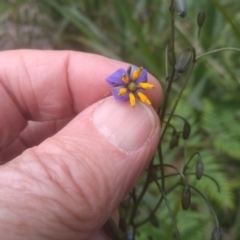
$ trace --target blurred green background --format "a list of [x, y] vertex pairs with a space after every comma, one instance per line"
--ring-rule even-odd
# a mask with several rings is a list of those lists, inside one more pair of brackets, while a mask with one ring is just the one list
[[[67, 49], [91, 52], [145, 67], [150, 72], [159, 79], [164, 89], [165, 85], [165, 49], [170, 41], [170, 26], [169, 1], [164, 0], [36, 0], [8, 0], [0, 2], [0, 44], [2, 50], [25, 48], [30, 49]], [[200, 151], [204, 162], [205, 172], [217, 180], [222, 191], [218, 193], [216, 185], [210, 180], [205, 178], [197, 182], [194, 177], [189, 177], [189, 182], [204, 192], [209, 198], [213, 207], [216, 211], [223, 231], [223, 239], [240, 240], [240, 234], [240, 123], [240, 61], [239, 52], [231, 51], [224, 51], [201, 58], [197, 63], [177, 110], [178, 114], [189, 120], [192, 125], [192, 132], [191, 137], [186, 143], [188, 156], [195, 151]], [[240, 0], [187, 0], [188, 10], [187, 16], [183, 19], [176, 14], [175, 28], [176, 54], [191, 46], [195, 47], [198, 55], [214, 49], [226, 47], [240, 47]], [[168, 197], [176, 217], [181, 239], [186, 240], [190, 239], [201, 240], [209, 239], [214, 226], [212, 217], [209, 209], [200, 196], [193, 194], [191, 208], [185, 212], [180, 209], [181, 189], [171, 193]], [[156, 217], [159, 224], [148, 223], [143, 226], [137, 239], [148, 239], [149, 234], [155, 239], [174, 239], [172, 235], [172, 225], [165, 205], [163, 203]], [[166, 149], [164, 153], [164, 162], [181, 165], [180, 155], [184, 142], [177, 149], [169, 150], [166, 142]], [[206, 20], [202, 30], [199, 42], [197, 36], [198, 29], [196, 21], [197, 15], [200, 10], [204, 10], [206, 14]], [[146, 201], [155, 203], [158, 196], [154, 188], [146, 196]], [[171, 96], [173, 101], [181, 86], [181, 81], [174, 83]], [[195, 167], [194, 163], [190, 165], [193, 173]]]

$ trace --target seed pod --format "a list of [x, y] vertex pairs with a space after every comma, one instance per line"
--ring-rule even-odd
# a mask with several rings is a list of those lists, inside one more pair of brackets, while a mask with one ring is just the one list
[[186, 16], [187, 12], [187, 7], [186, 0], [175, 0], [175, 8], [179, 16], [183, 18]]
[[191, 200], [191, 194], [190, 187], [187, 185], [185, 185], [184, 188], [182, 195], [182, 206], [183, 210], [187, 210], [189, 208]]
[[200, 180], [203, 174], [204, 168], [204, 167], [201, 157], [199, 156], [196, 166], [196, 176], [197, 180]]
[[178, 146], [179, 142], [179, 132], [178, 134], [175, 130], [172, 135], [172, 137], [169, 144], [169, 148], [171, 149]]
[[222, 234], [219, 228], [215, 228], [211, 235], [211, 240], [221, 240], [222, 238]]
[[190, 65], [193, 59], [193, 49], [189, 49], [191, 48], [187, 49], [180, 53], [180, 54], [175, 65], [175, 69], [178, 73], [182, 73], [186, 71]]
[[112, 219], [110, 217], [104, 225], [103, 224], [103, 229], [107, 236], [108, 236], [112, 239], [120, 240], [118, 229], [116, 225]]
[[200, 29], [203, 25], [205, 20], [205, 12], [204, 11], [200, 11], [198, 14], [197, 19], [197, 23]]
[[191, 126], [188, 121], [184, 121], [183, 131], [182, 134], [182, 138], [185, 140], [189, 138], [191, 131]]

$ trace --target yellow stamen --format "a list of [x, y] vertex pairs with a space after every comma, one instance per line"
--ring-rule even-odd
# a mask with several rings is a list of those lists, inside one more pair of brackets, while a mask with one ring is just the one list
[[143, 83], [139, 83], [138, 86], [144, 89], [152, 89], [156, 87], [152, 84], [150, 84], [145, 82]]
[[129, 93], [129, 98], [130, 104], [133, 108], [136, 104], [136, 100], [135, 97], [133, 93]]
[[118, 93], [119, 96], [122, 96], [126, 94], [127, 90], [127, 88], [120, 88], [119, 92]]
[[132, 76], [132, 80], [135, 80], [139, 78], [142, 72], [143, 68], [141, 67], [137, 69], [133, 72]]
[[137, 92], [138, 96], [142, 102], [148, 105], [151, 105], [151, 103], [147, 96], [141, 92]]
[[123, 74], [122, 77], [122, 81], [127, 84], [129, 81], [129, 79], [127, 75], [125, 74]]

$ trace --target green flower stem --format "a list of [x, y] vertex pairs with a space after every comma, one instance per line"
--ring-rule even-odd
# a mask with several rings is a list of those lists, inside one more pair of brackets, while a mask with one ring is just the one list
[[184, 167], [183, 171], [184, 175], [186, 171], [188, 167], [188, 166], [195, 155], [198, 155], [200, 157], [201, 156], [199, 152], [194, 152], [196, 153], [193, 153]]
[[[189, 186], [189, 187], [195, 190], [205, 201], [209, 207], [214, 217], [216, 225], [216, 228], [220, 229], [219, 228], [219, 222], [215, 212], [210, 203], [208, 199], [203, 195], [201, 191], [200, 191], [196, 188], [190, 185]], [[183, 184], [182, 184], [180, 185], [185, 185]]]
[[168, 75], [168, 46], [166, 46], [165, 53], [165, 72], [166, 74], [165, 79], [167, 79]]
[[217, 53], [222, 51], [226, 51], [230, 50], [240, 52], [240, 49], [238, 48], [229, 47], [227, 48], [222, 48], [213, 50], [200, 55], [196, 57], [196, 61], [197, 60], [205, 56], [209, 55], [213, 53]]
[[[184, 121], [184, 122], [188, 122], [185, 118], [179, 115], [175, 114], [171, 115], [174, 117], [176, 117]], [[165, 114], [165, 116], [169, 116], [171, 114]]]
[[[207, 174], [203, 174], [202, 176], [204, 176], [210, 179], [216, 184], [218, 192], [220, 193], [221, 191], [220, 186], [216, 179]], [[195, 175], [195, 173], [187, 173], [186, 175], [188, 176], [189, 175]]]
[[[130, 217], [129, 223], [133, 226], [133, 227], [135, 231], [137, 227], [136, 226], [134, 222], [134, 219], [136, 215], [138, 207], [151, 181], [151, 171], [148, 171], [147, 177], [145, 183], [144, 181], [144, 185], [140, 194], [137, 198], [135, 195], [135, 200], [132, 211]], [[153, 157], [150, 163], [149, 168], [151, 169], [153, 165], [154, 157]]]
[[162, 148], [161, 141], [159, 141], [158, 147], [159, 161], [160, 165], [159, 163], [160, 168], [161, 176], [163, 176], [161, 180], [163, 190], [165, 190], [165, 186], [164, 171], [163, 159]]
[[[136, 227], [139, 227], [148, 222], [151, 218], [156, 212], [158, 209], [164, 198], [163, 199], [163, 194], [161, 197], [154, 208], [150, 213], [148, 217], [141, 222], [137, 224], [136, 223]], [[165, 191], [165, 195], [166, 195], [171, 192], [177, 187], [179, 186], [179, 182], [178, 182], [171, 187]]]
[[[174, 16], [174, 0], [171, 0], [171, 3], [169, 8], [170, 12], [171, 20], [171, 46], [172, 52], [173, 66], [175, 65], [175, 60], [176, 62], [175, 55], [175, 39], [174, 41], [175, 35]], [[163, 122], [167, 106], [168, 100], [170, 93], [171, 87], [173, 80], [175, 72], [175, 68], [173, 67], [172, 68], [172, 72], [170, 77], [169, 82], [167, 86], [166, 92], [163, 103], [163, 107], [161, 108], [160, 117], [160, 123], [162, 124]], [[158, 150], [160, 166], [161, 175], [164, 176], [163, 160], [162, 150], [161, 141], [162, 137], [160, 137], [160, 140], [158, 146]], [[163, 192], [165, 189], [165, 184], [164, 177], [162, 179], [162, 186]]]
[[[221, 192], [221, 189], [219, 184], [216, 179], [207, 174], [204, 174], [202, 175], [210, 179], [216, 184], [218, 192]], [[174, 173], [170, 174], [164, 176], [164, 178], [174, 177], [175, 176], [179, 176], [179, 171], [178, 173]], [[194, 175], [196, 174], [192, 172], [193, 173], [188, 173], [184, 174], [185, 176]], [[156, 179], [160, 179], [163, 177], [159, 177]]]
[[[176, 128], [173, 126], [175, 125], [169, 124], [169, 128], [170, 126], [172, 128], [174, 132], [177, 132]], [[165, 121], [164, 121], [165, 123], [167, 122]]]
[[155, 182], [161, 192], [167, 206], [169, 213], [170, 216], [173, 224], [176, 236], [176, 239], [179, 240], [180, 240], [180, 237], [176, 222], [176, 221], [173, 214], [171, 207], [165, 193], [164, 192], [161, 186], [156, 179]]
[[[182, 178], [185, 184], [188, 185], [187, 179], [186, 178], [182, 172], [174, 166], [169, 164], [163, 164], [164, 167], [169, 167], [177, 171], [178, 173]], [[159, 167], [159, 165], [154, 165], [153, 168]], [[160, 178], [162, 177], [158, 178], [156, 179], [162, 179]]]
[[194, 61], [190, 69], [187, 78], [186, 76], [186, 80], [183, 85], [181, 91], [180, 91], [173, 107], [170, 114], [169, 115], [166, 125], [164, 128], [164, 129], [161, 135], [161, 140], [162, 140], [166, 132], [168, 125], [170, 122], [173, 115], [178, 104], [180, 99], [181, 99], [182, 94], [187, 84], [191, 74], [194, 66], [195, 64], [195, 63]]
[[[176, 61], [175, 54], [175, 34], [174, 17], [174, 0], [171, 0], [171, 3], [169, 8], [171, 15], [170, 13], [171, 19], [171, 43], [172, 55], [173, 65], [174, 66]], [[160, 120], [162, 124], [164, 118], [167, 106], [169, 96], [175, 72], [175, 68], [173, 67], [172, 66], [172, 70], [171, 75], [169, 79], [169, 82], [167, 86], [166, 92], [163, 103], [163, 107], [161, 109], [160, 116]]]

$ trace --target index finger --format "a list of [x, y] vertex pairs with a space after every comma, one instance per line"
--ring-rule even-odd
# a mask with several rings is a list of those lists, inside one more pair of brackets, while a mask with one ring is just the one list
[[[2, 100], [0, 103], [0, 133], [2, 137], [0, 145], [15, 139], [26, 125], [28, 120], [43, 121], [56, 120], [71, 117], [93, 103], [111, 94], [110, 87], [105, 81], [106, 78], [120, 67], [127, 68], [129, 64], [106, 58], [98, 55], [68, 51], [44, 51], [20, 50], [18, 51], [8, 51], [0, 53], [0, 92]], [[152, 82], [156, 87], [151, 93], [150, 99], [155, 107], [160, 103], [161, 93], [161, 89], [157, 80], [149, 74], [149, 82]]]

